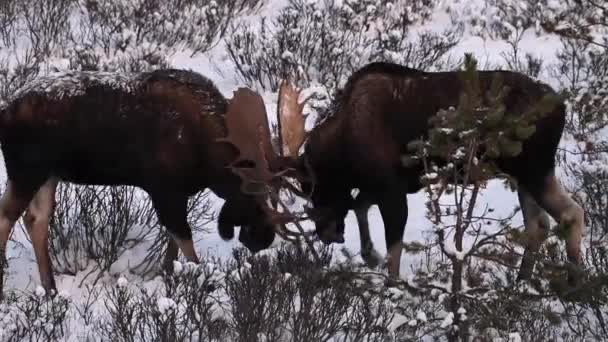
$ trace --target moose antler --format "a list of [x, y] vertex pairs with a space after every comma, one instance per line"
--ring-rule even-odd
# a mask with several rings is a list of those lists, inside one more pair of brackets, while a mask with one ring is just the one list
[[227, 137], [218, 139], [218, 141], [232, 144], [238, 151], [238, 156], [227, 166], [242, 179], [241, 191], [254, 196], [262, 209], [266, 212], [274, 223], [293, 222], [293, 216], [273, 210], [266, 202], [274, 186], [280, 183], [280, 177], [290, 170], [283, 166], [272, 146], [269, 125], [264, 102], [261, 96], [250, 89], [244, 88], [239, 88], [229, 103], [225, 117], [228, 133]]
[[297, 89], [285, 80], [280, 85], [278, 98], [277, 115], [279, 123], [281, 138], [282, 149], [285, 156], [297, 156], [299, 149], [303, 143], [305, 138], [305, 124], [306, 116], [303, 115], [303, 110], [306, 103], [310, 98], [310, 96], [300, 103], [298, 99], [302, 91], [301, 89]]
[[241, 188], [244, 193], [256, 193], [265, 192], [264, 189], [254, 190], [249, 187], [253, 185], [264, 187], [269, 184], [280, 174], [271, 171], [271, 165], [275, 165], [278, 157], [272, 147], [269, 127], [264, 102], [260, 95], [247, 88], [238, 88], [228, 106], [225, 118], [229, 136], [217, 140], [227, 142], [235, 146], [239, 153], [238, 157], [229, 165], [236, 174], [240, 176], [243, 181]]
[[[312, 249], [312, 244], [306, 236], [302, 227], [294, 220], [294, 216], [280, 200], [277, 193], [272, 191], [272, 187], [280, 183], [280, 177], [289, 171], [273, 149], [271, 142], [271, 137], [264, 102], [260, 95], [247, 88], [239, 88], [230, 101], [225, 118], [228, 133], [227, 137], [218, 139], [218, 141], [230, 143], [237, 148], [239, 154], [229, 166], [242, 180], [241, 191], [255, 196], [256, 200], [274, 223], [279, 225], [294, 221], [300, 232]], [[284, 212], [280, 212], [273, 209], [266, 203], [269, 199], [279, 203], [283, 206]], [[297, 96], [291, 96], [286, 101], [282, 102], [291, 114], [293, 109], [292, 98], [297, 102]], [[277, 232], [286, 237], [298, 235], [285, 229]], [[258, 185], [261, 189], [250, 189], [250, 185]], [[313, 254], [318, 258], [313, 248]]]

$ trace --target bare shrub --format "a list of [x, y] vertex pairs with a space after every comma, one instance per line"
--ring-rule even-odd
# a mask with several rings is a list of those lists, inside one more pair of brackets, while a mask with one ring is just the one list
[[[168, 241], [158, 222], [155, 210], [147, 194], [136, 188], [127, 186], [111, 187], [82, 186], [67, 184], [60, 184], [56, 198], [56, 208], [50, 224], [51, 233], [50, 247], [52, 260], [58, 272], [74, 274], [86, 268], [91, 262], [95, 265], [89, 272], [97, 271], [100, 277], [113, 266], [125, 250], [152, 238], [147, 254], [140, 265], [134, 265], [132, 269], [140, 268], [140, 272], [160, 271], [161, 257], [165, 254]], [[188, 219], [192, 227], [200, 231], [211, 218], [209, 214], [209, 204], [206, 193], [202, 192], [189, 199]]]
[[0, 2], [0, 36], [3, 47], [8, 47], [13, 41], [13, 36], [15, 35], [15, 31], [17, 27], [16, 22], [18, 20], [18, 16], [17, 1], [11, 0]]
[[[281, 11], [275, 22], [269, 23], [267, 18], [262, 18], [260, 29], [254, 29], [243, 23], [235, 27], [226, 42], [227, 50], [236, 66], [240, 76], [247, 85], [266, 90], [277, 91], [281, 79], [291, 78], [295, 83], [305, 86], [318, 82], [330, 89], [336, 86], [344, 75], [360, 64], [362, 46], [365, 44], [364, 29], [365, 22], [354, 20], [354, 15], [330, 1], [316, 3], [299, 0], [290, 0], [288, 6]], [[350, 53], [354, 51], [361, 53]]]
[[538, 24], [543, 11], [547, 9], [549, 1], [544, 0], [538, 1], [489, 0], [484, 2], [458, 2], [448, 5], [447, 9], [450, 14], [453, 24], [459, 25], [466, 24], [471, 32], [478, 35], [490, 37], [493, 39], [500, 39], [507, 40], [519, 31], [524, 31], [530, 28], [534, 29], [538, 35], [541, 33], [541, 28]]
[[138, 292], [130, 287], [125, 278], [119, 278], [116, 285], [106, 289], [106, 296], [103, 301], [107, 314], [106, 319], [99, 321], [97, 330], [103, 338], [113, 341], [125, 342], [136, 341], [135, 337], [136, 332], [137, 316], [142, 309], [137, 296]]
[[155, 217], [153, 209], [149, 201], [143, 201], [139, 193], [128, 187], [105, 187], [79, 186], [61, 183], [57, 190], [55, 211], [51, 219], [50, 227], [51, 231], [50, 249], [53, 263], [58, 272], [74, 274], [86, 268], [89, 262], [96, 263], [99, 271], [107, 271], [118, 258], [128, 244], [137, 242], [143, 238], [132, 233], [131, 242], [128, 238], [129, 230], [136, 224], [147, 226], [155, 225]]
[[[374, 50], [370, 58], [373, 61], [382, 61], [391, 62], [422, 70], [444, 70], [449, 69], [456, 63], [444, 58], [449, 50], [456, 45], [462, 32], [458, 27], [453, 27], [446, 29], [439, 34], [429, 30], [423, 31], [417, 34], [417, 39], [412, 41], [408, 39], [409, 33], [406, 27], [398, 27], [400, 28], [389, 29], [388, 33], [378, 33], [374, 40]], [[398, 23], [392, 23], [394, 26]]]
[[222, 288], [223, 273], [220, 265], [210, 261], [200, 265], [189, 263], [184, 265], [177, 263], [175, 269], [175, 273], [167, 276], [162, 286], [149, 290], [129, 284], [124, 278], [119, 279], [117, 285], [107, 289], [107, 297], [104, 302], [108, 312], [108, 318], [101, 323], [98, 328], [104, 337], [114, 341], [223, 341], [228, 332], [226, 324], [221, 317], [221, 304], [219, 294]]
[[67, 38], [69, 31], [68, 17], [73, 4], [73, 0], [62, 0], [40, 1], [30, 0], [18, 1], [10, 0], [0, 4], [0, 51], [4, 52], [0, 58], [0, 105], [9, 99], [13, 92], [27, 82], [31, 80], [41, 72], [46, 72], [49, 67], [47, 60]]
[[74, 313], [72, 317], [76, 320], [78, 320], [79, 326], [82, 326], [82, 330], [79, 334], [73, 333], [72, 336], [75, 335], [80, 340], [84, 340], [88, 341], [93, 340], [93, 338], [96, 334], [95, 329], [97, 328], [98, 318], [98, 314], [96, 311], [96, 306], [100, 300], [99, 297], [102, 292], [102, 288], [98, 286], [85, 285], [83, 293], [79, 300], [74, 300], [71, 304], [71, 308]]
[[533, 78], [537, 78], [539, 77], [543, 67], [543, 60], [535, 56], [531, 53], [527, 52], [522, 55], [520, 44], [526, 30], [524, 29], [516, 29], [505, 39], [510, 46], [510, 50], [501, 54], [506, 63], [506, 69], [509, 70], [519, 72], [527, 75]]
[[73, 48], [68, 51], [67, 56], [70, 60], [70, 69], [139, 71], [168, 66], [169, 58], [179, 50], [189, 51], [193, 54], [205, 52], [212, 48], [223, 35], [227, 27], [235, 15], [245, 10], [253, 9], [261, 4], [261, 0], [229, 0], [219, 1], [183, 0], [161, 1], [157, 0], [115, 1], [104, 0], [100, 1], [80, 0], [78, 12], [79, 22], [72, 34]]
[[70, 300], [65, 296], [61, 294], [57, 295], [53, 299], [49, 299], [42, 288], [38, 288], [35, 293], [26, 292], [19, 294], [14, 293], [2, 303], [0, 305], [0, 315], [2, 315], [4, 325], [0, 335], [3, 341], [44, 341], [59, 340], [65, 336], [67, 328], [67, 313], [69, 308]]
[[246, 341], [254, 336], [258, 338], [264, 337], [267, 341], [279, 341], [283, 335], [281, 327], [288, 316], [291, 297], [290, 284], [286, 275], [276, 271], [273, 261], [268, 255], [254, 258], [241, 248], [234, 251], [235, 261], [232, 271], [227, 274], [226, 281], [226, 290], [232, 310], [230, 324], [238, 341]]
[[331, 338], [335, 341], [380, 341], [388, 336], [387, 326], [392, 318], [392, 310], [382, 296], [376, 295], [382, 291], [378, 286], [367, 281], [350, 267], [328, 268], [327, 264], [331, 258], [330, 250], [326, 248], [319, 251], [320, 259], [316, 260], [306, 250], [287, 244], [265, 255], [252, 256], [243, 250], [235, 252], [235, 262], [232, 267], [232, 271], [227, 273], [226, 288], [230, 303], [231, 313], [231, 325], [238, 341], [248, 341], [255, 335], [259, 340], [274, 341], [327, 341]]

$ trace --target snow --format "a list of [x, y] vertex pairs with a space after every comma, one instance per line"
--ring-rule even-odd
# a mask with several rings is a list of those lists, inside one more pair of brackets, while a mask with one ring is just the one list
[[183, 270], [183, 266], [181, 262], [177, 261], [173, 261], [173, 270], [176, 275], [177, 275], [181, 274]]
[[117, 286], [122, 287], [126, 287], [128, 284], [128, 280], [124, 277], [120, 277], [117, 281]]
[[157, 303], [159, 312], [162, 314], [167, 314], [169, 310], [170, 311], [174, 311], [177, 306], [176, 302], [173, 299], [165, 297], [160, 297], [162, 298], [159, 298]]
[[41, 286], [37, 286], [35, 292], [38, 297], [43, 297], [47, 294], [46, 293], [45, 289]]
[[405, 316], [400, 314], [396, 314], [393, 318], [390, 325], [389, 326], [389, 331], [394, 331], [398, 328], [404, 324], [411, 322], [412, 321], [408, 321], [408, 318]]
[[455, 315], [451, 312], [449, 312], [442, 321], [441, 325], [440, 326], [445, 329], [449, 327], [453, 324], [454, 316]]
[[427, 317], [425, 313], [421, 311], [418, 311], [417, 316], [416, 314], [416, 319], [422, 322], [427, 322]]
[[515, 332], [516, 333], [510, 333], [509, 336], [509, 342], [522, 342], [522, 339], [519, 333]]

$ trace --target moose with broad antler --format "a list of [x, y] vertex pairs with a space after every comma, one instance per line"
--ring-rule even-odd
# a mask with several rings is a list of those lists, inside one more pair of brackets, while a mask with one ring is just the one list
[[[403, 158], [409, 154], [408, 143], [428, 135], [429, 119], [441, 109], [457, 107], [464, 88], [458, 72], [425, 72], [389, 63], [372, 63], [354, 73], [336, 97], [329, 117], [310, 132], [303, 155], [314, 175], [315, 184], [304, 182], [302, 187], [305, 192], [313, 191], [311, 197], [314, 208], [323, 212], [315, 220], [317, 233], [325, 243], [343, 242], [344, 219], [349, 209], [355, 209], [361, 236], [362, 255], [370, 261], [374, 254], [368, 230], [367, 211], [372, 204], [377, 204], [384, 222], [386, 243], [389, 254], [388, 266], [389, 274], [399, 274], [402, 238], [408, 214], [406, 194], [418, 192], [423, 187], [420, 179], [424, 172], [423, 166], [406, 163]], [[494, 160], [500, 171], [516, 180], [527, 236], [526, 246], [519, 274], [519, 279], [529, 279], [534, 265], [534, 256], [547, 236], [550, 225], [547, 213], [560, 223], [570, 225], [567, 241], [568, 258], [575, 266], [582, 263], [580, 247], [584, 225], [584, 214], [582, 208], [570, 198], [555, 175], [555, 156], [565, 123], [565, 104], [558, 100], [553, 109], [535, 122], [535, 132], [523, 142], [521, 152], [514, 157], [500, 156]], [[504, 102], [507, 115], [522, 116], [545, 96], [556, 97], [555, 92], [547, 85], [535, 81], [520, 73], [505, 71], [478, 71], [481, 91], [489, 90], [494, 77], [500, 75], [504, 85], [510, 88]], [[351, 194], [353, 187], [361, 191], [354, 202]]]
[[[220, 237], [233, 239], [235, 226], [241, 225], [240, 241], [253, 252], [269, 247], [277, 232], [284, 235], [290, 233], [277, 227], [295, 217], [275, 210], [269, 203], [271, 190], [290, 185], [283, 177], [294, 177], [303, 185], [300, 194], [310, 194], [313, 206], [309, 212], [324, 243], [343, 242], [344, 219], [348, 210], [356, 209], [365, 257], [373, 249], [367, 225], [367, 211], [372, 203], [378, 204], [384, 223], [391, 275], [399, 275], [400, 245], [407, 218], [406, 194], [419, 191], [422, 169], [401, 163], [407, 144], [425, 133], [428, 128], [428, 118], [442, 108], [457, 105], [462, 86], [455, 72], [427, 73], [389, 63], [372, 63], [353, 74], [336, 100], [329, 118], [310, 132], [302, 155], [297, 154], [305, 140], [303, 102], [299, 102], [299, 92], [287, 83], [281, 85], [278, 106], [282, 153], [274, 152], [264, 102], [259, 95], [248, 89], [238, 89], [231, 100], [225, 99], [210, 80], [194, 72], [179, 70], [164, 70], [128, 75], [99, 72], [73, 72], [43, 77], [22, 88], [0, 112], [0, 140], [8, 176], [7, 186], [0, 202], [0, 247], [3, 257], [9, 235], [17, 219], [25, 212], [24, 222], [32, 238], [42, 284], [48, 290], [56, 288], [48, 254], [48, 224], [53, 211], [55, 189], [59, 181], [100, 185], [133, 185], [143, 189], [150, 195], [160, 221], [173, 237], [165, 264], [177, 257], [177, 246], [189, 261], [198, 262], [186, 218], [187, 197], [208, 187], [225, 201], [218, 218]], [[526, 228], [530, 236], [519, 275], [528, 278], [533, 265], [532, 256], [539, 248], [548, 227], [547, 211], [555, 219], [573, 224], [568, 241], [568, 255], [571, 261], [580, 263], [580, 244], [583, 221], [583, 210], [569, 198], [554, 175], [554, 158], [564, 125], [564, 107], [562, 103], [549, 115], [537, 122], [536, 132], [524, 143], [522, 153], [514, 159], [496, 161], [502, 170], [517, 180]], [[511, 113], [517, 113], [552, 89], [520, 74], [503, 71], [506, 84], [512, 88], [505, 104]], [[490, 78], [495, 72], [480, 72], [481, 87], [487, 87]], [[354, 201], [350, 195], [353, 188], [361, 189], [359, 197]]]
[[226, 100], [210, 80], [194, 72], [179, 70], [158, 70], [136, 74], [125, 74], [101, 72], [72, 72], [55, 74], [40, 78], [20, 89], [0, 111], [0, 141], [8, 176], [7, 186], [0, 201], [0, 247], [4, 261], [6, 244], [14, 224], [25, 211], [24, 223], [31, 237], [43, 288], [54, 291], [55, 283], [48, 253], [48, 226], [54, 207], [55, 191], [59, 181], [97, 185], [130, 185], [140, 187], [149, 194], [160, 221], [167, 229], [173, 240], [167, 251], [165, 267], [169, 267], [180, 249], [189, 261], [198, 262], [187, 217], [187, 200], [190, 195], [208, 188], [225, 200], [218, 218], [218, 228], [223, 239], [232, 239], [236, 225], [242, 226], [239, 238], [253, 252], [269, 247], [275, 237], [275, 225], [285, 219], [266, 205], [264, 195], [257, 193], [256, 184], [274, 182], [283, 169], [281, 158], [272, 153], [269, 128], [265, 115], [264, 104], [259, 96], [246, 89], [238, 89], [231, 101]]

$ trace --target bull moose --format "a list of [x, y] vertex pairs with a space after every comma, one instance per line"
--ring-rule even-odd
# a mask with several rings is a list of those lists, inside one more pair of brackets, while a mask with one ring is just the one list
[[[247, 187], [255, 188], [255, 181], [273, 181], [272, 168], [280, 169], [280, 158], [270, 152], [270, 134], [265, 114], [262, 98], [247, 89], [239, 89], [229, 102], [208, 78], [191, 71], [166, 69], [147, 72], [129, 74], [73, 71], [40, 77], [17, 91], [6, 105], [0, 104], [0, 141], [8, 176], [7, 185], [0, 201], [0, 249], [4, 260], [7, 241], [14, 224], [25, 211], [24, 222], [30, 234], [38, 265], [42, 286], [48, 290], [55, 290], [55, 283], [48, 252], [48, 224], [54, 208], [55, 191], [59, 181], [81, 184], [138, 186], [149, 194], [160, 221], [167, 229], [173, 240], [168, 249], [165, 265], [178, 255], [178, 246], [188, 260], [197, 262], [191, 230], [186, 219], [187, 196], [208, 188], [225, 200], [217, 220], [221, 238], [230, 239], [234, 236], [234, 226], [241, 225], [239, 239], [254, 252], [269, 246], [275, 238], [275, 226], [280, 216], [268, 209], [264, 197]], [[267, 170], [251, 164], [261, 155], [263, 151]]]
[[[389, 251], [388, 268], [391, 275], [399, 275], [401, 250], [400, 246], [408, 214], [406, 194], [418, 192], [422, 187], [420, 178], [423, 174], [422, 166], [404, 164], [402, 156], [409, 154], [408, 143], [428, 134], [430, 117], [443, 108], [457, 107], [463, 84], [457, 72], [425, 72], [390, 63], [377, 62], [366, 65], [351, 75], [331, 106], [328, 118], [311, 131], [305, 144], [303, 156], [314, 176], [314, 184], [305, 182], [302, 190], [311, 193], [316, 231], [324, 243], [343, 242], [344, 219], [349, 209], [355, 209], [360, 226], [362, 255], [369, 260], [374, 254], [367, 226], [367, 211], [372, 204], [377, 204], [384, 223], [386, 244]], [[571, 224], [567, 241], [567, 252], [569, 260], [577, 265], [581, 263], [580, 245], [584, 226], [584, 214], [582, 208], [568, 196], [555, 174], [555, 156], [565, 123], [565, 105], [561, 101], [553, 110], [537, 121], [535, 133], [524, 141], [521, 153], [514, 157], [499, 157], [495, 161], [501, 172], [510, 175], [518, 184], [518, 194], [528, 238], [519, 273], [520, 280], [529, 277], [534, 266], [533, 257], [548, 234], [549, 222], [547, 213], [559, 222]], [[505, 100], [506, 112], [510, 115], [521, 115], [544, 96], [555, 94], [551, 87], [519, 73], [506, 71], [478, 71], [480, 89], [487, 90], [498, 73], [510, 90]], [[355, 202], [350, 195], [353, 188], [358, 188], [360, 193]]]

